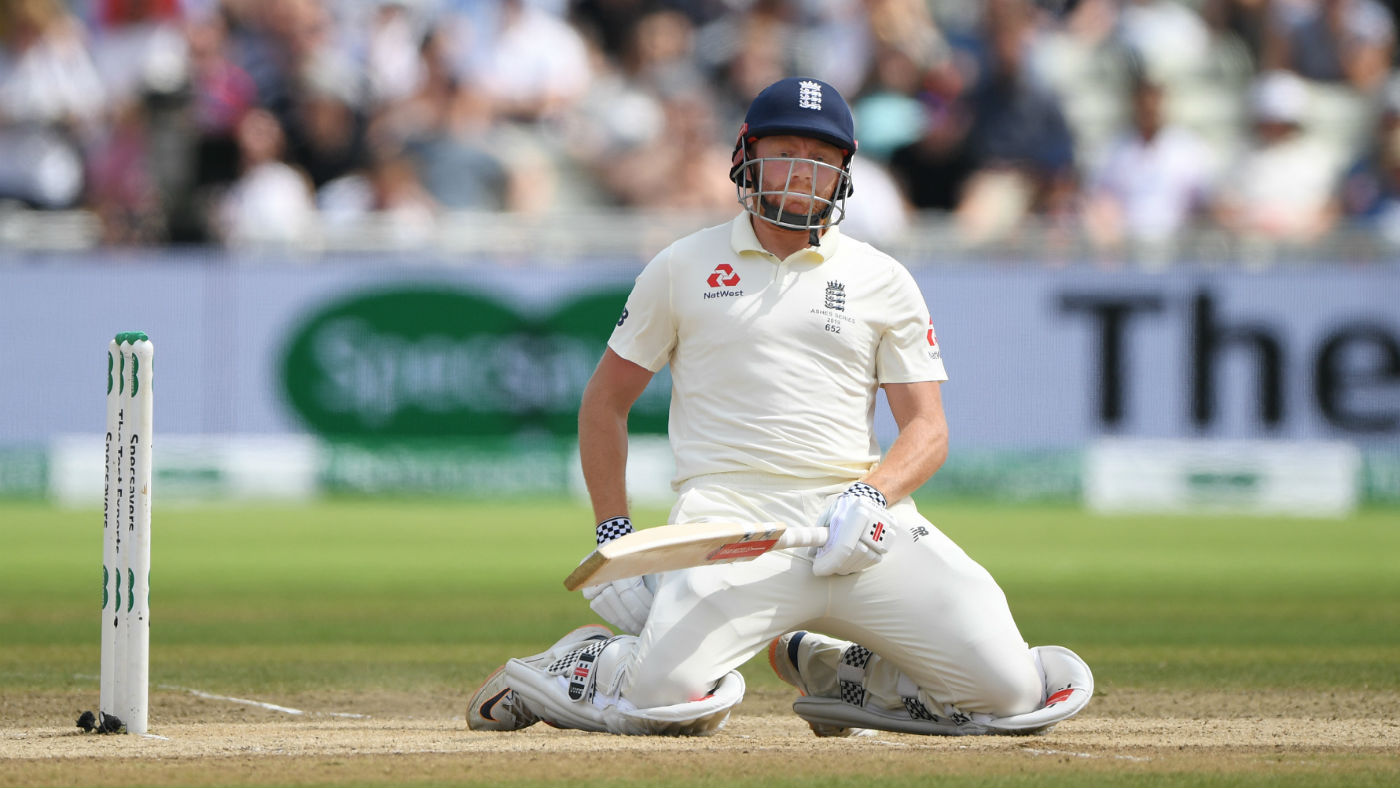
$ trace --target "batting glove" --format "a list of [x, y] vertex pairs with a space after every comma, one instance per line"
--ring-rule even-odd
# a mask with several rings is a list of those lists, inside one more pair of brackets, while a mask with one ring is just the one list
[[813, 566], [814, 575], [821, 576], [851, 574], [865, 570], [881, 561], [895, 535], [893, 522], [887, 509], [884, 496], [875, 487], [857, 481], [830, 504], [818, 522], [829, 529], [828, 541], [817, 551]]
[[[582, 595], [588, 600], [592, 610], [617, 629], [628, 634], [639, 634], [646, 622], [654, 598], [655, 580], [654, 575], [644, 575], [581, 588]], [[596, 528], [598, 546], [634, 531], [629, 517], [618, 517], [599, 523]]]

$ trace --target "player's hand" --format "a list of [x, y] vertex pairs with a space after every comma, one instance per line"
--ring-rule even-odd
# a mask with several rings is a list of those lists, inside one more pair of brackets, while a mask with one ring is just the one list
[[[655, 580], [653, 575], [621, 579], [609, 583], [582, 587], [581, 592], [589, 602], [592, 610], [617, 629], [627, 634], [639, 634], [646, 622], [654, 598]], [[629, 518], [619, 517], [599, 523], [596, 528], [598, 546], [634, 531]]]
[[887, 551], [896, 533], [883, 495], [875, 488], [861, 482], [857, 482], [828, 506], [818, 524], [829, 528], [828, 540], [817, 552], [813, 567], [814, 575], [821, 576], [851, 574], [865, 570], [879, 562]]

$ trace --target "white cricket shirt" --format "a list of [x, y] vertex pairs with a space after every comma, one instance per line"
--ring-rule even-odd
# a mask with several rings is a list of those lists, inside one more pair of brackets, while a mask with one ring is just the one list
[[947, 380], [926, 302], [908, 271], [891, 257], [832, 228], [826, 232], [819, 247], [803, 249], [783, 261], [763, 249], [753, 231], [747, 212], [731, 222], [685, 236], [658, 254], [640, 274], [608, 346], [620, 356], [654, 372], [670, 363], [673, 382], [668, 431], [677, 465], [676, 487], [691, 477], [715, 473], [748, 472], [813, 479], [856, 479], [880, 458], [872, 423], [879, 384]]

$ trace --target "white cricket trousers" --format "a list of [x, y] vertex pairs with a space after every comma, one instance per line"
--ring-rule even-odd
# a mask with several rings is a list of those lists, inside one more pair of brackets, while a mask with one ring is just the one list
[[[900, 708], [899, 673], [913, 681], [929, 709], [952, 704], [962, 711], [1004, 716], [1031, 711], [1042, 702], [1043, 681], [1010, 612], [1004, 593], [985, 570], [920, 514], [907, 497], [889, 508], [899, 533], [882, 562], [865, 571], [847, 576], [816, 577], [811, 570], [815, 547], [769, 553], [749, 562], [674, 571], [660, 575], [651, 613], [627, 668], [620, 695], [641, 709], [700, 699], [726, 672], [739, 667], [784, 632], [805, 629], [856, 642], [877, 655], [866, 668], [866, 692], [884, 708]], [[850, 486], [847, 480], [793, 491], [800, 480], [744, 474], [718, 474], [689, 480], [681, 489], [669, 522], [740, 521], [815, 524], [831, 498]], [[840, 653], [813, 656], [833, 663]]]

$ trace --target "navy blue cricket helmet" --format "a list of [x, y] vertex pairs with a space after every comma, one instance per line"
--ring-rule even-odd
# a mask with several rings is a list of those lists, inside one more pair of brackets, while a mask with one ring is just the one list
[[[739, 133], [733, 154], [730, 179], [737, 184], [740, 203], [754, 215], [788, 229], [815, 231], [838, 223], [844, 216], [844, 198], [853, 192], [849, 171], [850, 160], [859, 145], [855, 136], [853, 115], [846, 101], [834, 87], [820, 80], [803, 77], [792, 77], [777, 81], [760, 92], [750, 105]], [[779, 135], [790, 135], [818, 139], [842, 150], [843, 160], [838, 172], [838, 182], [831, 200], [814, 194], [802, 195], [812, 198], [813, 208], [807, 212], [795, 214], [774, 206], [790, 191], [759, 192], [759, 173], [766, 160], [752, 158], [750, 146], [760, 138]], [[827, 167], [831, 166], [814, 162], [814, 166]]]
[[788, 134], [820, 139], [842, 149], [848, 160], [857, 148], [853, 115], [845, 100], [835, 88], [822, 81], [809, 78], [793, 77], [777, 81], [759, 93], [752, 102], [746, 114], [740, 142], [750, 142], [762, 137]]

